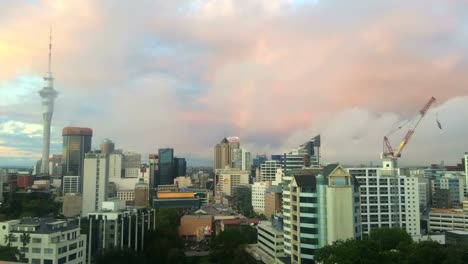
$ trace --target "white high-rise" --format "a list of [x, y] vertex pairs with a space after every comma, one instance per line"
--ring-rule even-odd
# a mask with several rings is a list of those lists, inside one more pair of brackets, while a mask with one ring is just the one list
[[49, 53], [48, 72], [44, 79], [44, 87], [38, 92], [42, 100], [43, 131], [42, 161], [41, 166], [41, 173], [45, 174], [49, 174], [49, 158], [50, 140], [50, 136], [51, 122], [53, 114], [54, 106], [54, 101], [57, 96], [57, 92], [53, 87], [53, 78], [51, 70], [51, 46], [52, 48], [51, 39], [50, 35], [49, 49]]
[[258, 213], [263, 214], [265, 210], [265, 196], [266, 190], [270, 187], [271, 183], [272, 182], [266, 181], [268, 182], [255, 182], [252, 186], [252, 204], [254, 211]]
[[[359, 181], [361, 198], [361, 210], [362, 234], [368, 234], [372, 228], [397, 226], [405, 229], [410, 235], [420, 235], [420, 209], [418, 177], [414, 176], [407, 176], [399, 175], [399, 169], [391, 170], [391, 164], [388, 169], [376, 168], [352, 168], [348, 169], [349, 173]], [[392, 170], [398, 176], [393, 176]], [[386, 168], [385, 162], [383, 167]]]
[[83, 196], [83, 200], [82, 217], [86, 216], [90, 213], [95, 212], [101, 210], [102, 202], [107, 200], [107, 195], [109, 179], [109, 164], [108, 155], [97, 153], [89, 153], [85, 155], [84, 164], [84, 177]]

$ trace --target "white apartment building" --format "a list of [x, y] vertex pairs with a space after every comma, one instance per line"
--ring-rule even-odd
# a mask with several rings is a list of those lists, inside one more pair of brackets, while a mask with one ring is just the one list
[[276, 176], [277, 170], [281, 168], [281, 163], [275, 160], [269, 160], [264, 163], [260, 165], [260, 176], [259, 181], [274, 181], [276, 180]]
[[88, 215], [88, 213], [95, 212], [101, 210], [102, 201], [106, 201], [108, 196], [107, 194], [109, 179], [109, 163], [108, 156], [104, 154], [96, 153], [89, 153], [85, 155], [84, 164], [84, 175], [83, 179], [84, 183], [83, 190], [83, 203], [82, 216], [84, 217]]
[[361, 209], [362, 231], [366, 236], [372, 228], [385, 227], [398, 226], [405, 229], [411, 235], [420, 235], [420, 206], [418, 177], [414, 176], [408, 176], [399, 175], [399, 169], [392, 170], [390, 166], [389, 169], [375, 168], [348, 168], [350, 174], [357, 178], [360, 184], [361, 202]]
[[[16, 220], [12, 220], [0, 223], [0, 235], [3, 239], [0, 239], [0, 245], [4, 246], [9, 244], [14, 247], [17, 247], [25, 256], [29, 264], [60, 264], [64, 263], [77, 264], [82, 264], [86, 263], [86, 235], [80, 234], [80, 227], [64, 220], [60, 220], [48, 218], [24, 218]], [[29, 242], [24, 243], [28, 239], [23, 240], [25, 234], [29, 235]], [[4, 239], [6, 236], [8, 239]]]
[[254, 211], [260, 214], [263, 214], [265, 209], [265, 193], [267, 189], [271, 186], [271, 182], [255, 182], [252, 186], [252, 204]]
[[80, 176], [65, 176], [64, 174], [63, 179], [63, 194], [78, 193], [80, 193], [80, 185], [79, 187], [80, 181]]

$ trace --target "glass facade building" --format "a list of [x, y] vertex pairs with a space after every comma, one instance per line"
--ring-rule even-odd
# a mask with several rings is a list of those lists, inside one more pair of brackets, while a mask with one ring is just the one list
[[175, 177], [175, 169], [174, 154], [174, 150], [171, 148], [163, 148], [165, 149], [160, 149], [158, 150], [159, 162], [159, 168], [158, 172], [157, 183], [156, 185], [166, 185], [173, 184], [173, 181]]
[[65, 127], [62, 132], [63, 138], [63, 147], [61, 163], [62, 167], [62, 176], [80, 176], [80, 192], [82, 192], [84, 162], [85, 154], [91, 151], [92, 134], [92, 130], [89, 128], [69, 127]]

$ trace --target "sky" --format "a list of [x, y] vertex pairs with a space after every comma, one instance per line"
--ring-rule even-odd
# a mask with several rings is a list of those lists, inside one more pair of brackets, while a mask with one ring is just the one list
[[[53, 50], [52, 69], [58, 94], [52, 123], [51, 154], [61, 153], [61, 129], [66, 126], [90, 127], [94, 130], [93, 145], [97, 147], [104, 138], [112, 139], [118, 148], [139, 152], [146, 156], [164, 147], [174, 147], [176, 155], [188, 157], [189, 165], [201, 163], [209, 164], [213, 158], [213, 146], [227, 136], [240, 136], [241, 146], [256, 154], [282, 154], [320, 133], [322, 137], [322, 159], [325, 163], [366, 164], [379, 162], [383, 136], [408, 120], [412, 120], [432, 95], [438, 99], [422, 122], [402, 155], [401, 164], [426, 165], [443, 161], [447, 164], [456, 164], [468, 149], [468, 1], [417, 0], [413, 1], [263, 0], [126, 1], [56, 0], [0, 0], [0, 165], [32, 165], [40, 156], [42, 140], [42, 122], [39, 92], [47, 67], [49, 28], [53, 27]], [[408, 126], [390, 136], [391, 143], [397, 146]], [[441, 122], [443, 129], [437, 128], [436, 119]]]

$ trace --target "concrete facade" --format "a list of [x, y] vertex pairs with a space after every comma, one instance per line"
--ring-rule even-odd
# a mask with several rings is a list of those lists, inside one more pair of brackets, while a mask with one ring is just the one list
[[97, 153], [89, 153], [85, 155], [84, 166], [84, 175], [83, 198], [83, 203], [82, 216], [86, 216], [92, 212], [100, 211], [101, 209], [102, 202], [106, 201], [107, 197], [108, 197], [107, 192], [109, 180], [109, 167], [108, 156], [103, 154]]

